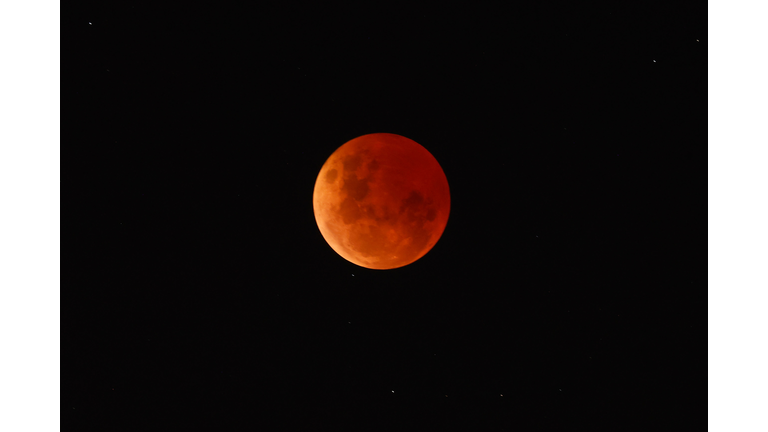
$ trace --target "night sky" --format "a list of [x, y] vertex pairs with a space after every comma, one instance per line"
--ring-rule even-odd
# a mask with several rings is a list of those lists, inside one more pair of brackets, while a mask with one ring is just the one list
[[[71, 430], [188, 430], [187, 425], [209, 430], [336, 430], [346, 425], [361, 430], [432, 430], [447, 424], [465, 430], [525, 430], [558, 426], [589, 430], [687, 427], [704, 416], [705, 275], [692, 264], [704, 256], [701, 173], [705, 159], [707, 94], [706, 3], [690, 8], [659, 2], [605, 7], [570, 5], [505, 5], [497, 10], [367, 6], [333, 10], [326, 5], [273, 7], [104, 5], [71, 10], [62, 21], [65, 110], [68, 166], [62, 175], [69, 204], [65, 220], [75, 246], [63, 292], [62, 425]], [[379, 132], [401, 134], [426, 147], [442, 165], [451, 189], [451, 212], [444, 235], [427, 255], [409, 266], [392, 270], [367, 270], [344, 260], [323, 240], [313, 216], [312, 195], [317, 172], [335, 149], [357, 136]]]

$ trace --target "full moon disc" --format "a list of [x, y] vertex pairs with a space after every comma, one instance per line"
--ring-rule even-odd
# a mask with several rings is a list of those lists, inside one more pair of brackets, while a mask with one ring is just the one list
[[346, 143], [336, 150], [324, 164], [316, 180], [313, 197], [314, 216], [321, 233], [333, 250], [350, 262], [369, 269], [394, 269], [413, 263], [430, 251], [440, 238], [446, 226], [450, 208], [450, 195], [447, 179], [439, 163], [424, 147], [412, 140], [396, 134], [376, 133], [361, 136]]

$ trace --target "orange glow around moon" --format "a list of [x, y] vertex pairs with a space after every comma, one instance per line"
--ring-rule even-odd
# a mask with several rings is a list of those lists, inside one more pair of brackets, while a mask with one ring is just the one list
[[446, 227], [450, 208], [450, 195], [447, 179], [437, 160], [421, 145], [403, 136], [386, 133], [377, 133], [360, 136], [348, 142], [336, 150], [324, 164], [316, 180], [313, 197], [314, 214], [321, 233], [330, 246], [345, 259], [357, 265], [371, 269], [392, 269], [410, 264], [424, 256], [438, 241]]

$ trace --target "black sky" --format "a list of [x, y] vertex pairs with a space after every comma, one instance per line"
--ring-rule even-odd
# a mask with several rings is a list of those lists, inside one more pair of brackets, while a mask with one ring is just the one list
[[[706, 159], [706, 4], [691, 8], [644, 1], [641, 6], [505, 6], [497, 10], [371, 7], [331, 10], [324, 6], [263, 7], [102, 5], [74, 10], [62, 23], [64, 93], [70, 167], [62, 175], [67, 196], [73, 197], [67, 222], [74, 242], [71, 276], [65, 284], [62, 365], [62, 425], [115, 430], [160, 426], [238, 424], [250, 430], [278, 423], [290, 430], [330, 430], [346, 423], [367, 430], [389, 429], [388, 425], [427, 430], [445, 422], [478, 431], [485, 422], [499, 428], [564, 426], [627, 431], [646, 426], [684, 426], [703, 413], [705, 356], [704, 273], [694, 270], [694, 257], [704, 257], [702, 194], [693, 169]], [[435, 248], [417, 263], [388, 272], [363, 269], [343, 260], [325, 243], [314, 221], [311, 198], [316, 175], [331, 152], [352, 138], [377, 131], [401, 134], [425, 146], [443, 166], [451, 188], [452, 206], [447, 228]]]

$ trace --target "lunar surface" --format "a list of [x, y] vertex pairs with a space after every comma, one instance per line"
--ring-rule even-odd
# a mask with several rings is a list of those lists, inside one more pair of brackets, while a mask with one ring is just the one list
[[447, 223], [450, 209], [450, 196], [447, 178], [438, 162], [424, 147], [412, 140], [396, 134], [376, 133], [355, 138], [337, 149], [324, 164], [316, 180], [313, 197], [314, 214], [321, 233], [333, 250], [350, 262], [369, 269], [394, 269], [410, 264], [422, 257], [433, 248], [443, 233]]

